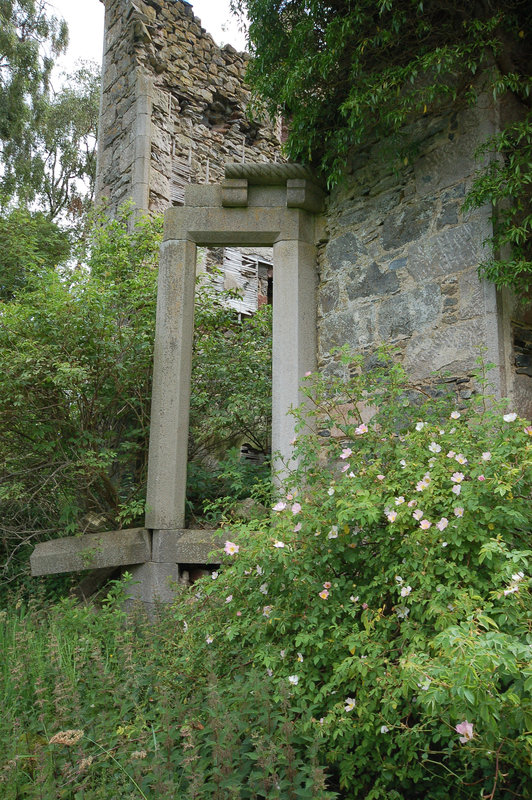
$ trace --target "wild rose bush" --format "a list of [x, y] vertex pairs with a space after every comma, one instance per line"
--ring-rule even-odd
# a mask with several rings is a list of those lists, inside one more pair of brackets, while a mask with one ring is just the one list
[[[295, 726], [300, 758], [314, 741], [318, 761], [327, 767], [329, 796], [390, 800], [526, 797], [530, 782], [532, 707], [530, 572], [530, 542], [532, 461], [530, 451], [532, 427], [505, 406], [478, 394], [467, 404], [458, 404], [453, 396], [437, 400], [409, 385], [401, 368], [383, 356], [371, 370], [343, 359], [348, 380], [307, 378], [309, 400], [295, 444], [300, 465], [287, 476], [269, 520], [227, 531], [223, 567], [191, 588], [173, 609], [177, 623], [186, 629], [181, 647], [171, 644], [169, 682], [179, 672], [184, 702], [191, 703], [190, 723], [204, 740], [197, 745], [207, 764], [211, 730], [201, 703], [205, 685], [216, 679], [220, 695], [229, 706], [248, 692], [244, 728], [253, 730], [265, 692], [284, 708], [288, 724]], [[325, 789], [304, 795], [302, 788], [278, 796], [326, 797]], [[251, 671], [261, 680], [254, 686], [241, 681]], [[240, 759], [238, 741], [233, 741], [233, 759]], [[486, 379], [479, 373], [478, 385], [486, 390]]]

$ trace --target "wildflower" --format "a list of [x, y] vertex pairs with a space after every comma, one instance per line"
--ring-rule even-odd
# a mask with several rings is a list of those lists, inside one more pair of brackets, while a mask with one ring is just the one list
[[342, 473], [347, 472], [350, 468], [351, 465], [348, 463], [347, 463], [342, 466], [341, 471]]
[[206, 638], [206, 642], [207, 644], [211, 644], [214, 640], [212, 636], [211, 635], [207, 635]]
[[273, 507], [273, 511], [279, 512], [283, 511], [286, 507], [286, 503], [282, 501], [280, 501]]
[[368, 429], [367, 424], [363, 423], [355, 429], [355, 433], [356, 435], [360, 435], [368, 432]]
[[465, 476], [463, 473], [459, 472], [454, 472], [452, 476], [451, 475], [451, 480], [456, 483], [460, 483], [464, 480]]
[[435, 457], [431, 457], [428, 462], [431, 467], [433, 466], [436, 461], [436, 459]]
[[268, 677], [272, 677], [273, 675], [273, 670], [271, 668], [267, 668], [266, 670]]
[[260, 587], [259, 590], [262, 594], [267, 595], [268, 593], [268, 585], [267, 583], [263, 583]]
[[326, 581], [325, 583], [324, 581], [323, 587], [326, 589], [330, 589], [332, 584], [328, 581]]
[[380, 729], [380, 733], [383, 734], [385, 734], [389, 732], [389, 728], [385, 725], [382, 725]]
[[262, 615], [268, 617], [269, 617], [273, 608], [273, 606], [271, 605], [265, 605], [262, 610]]
[[504, 595], [506, 596], [513, 593], [517, 593], [519, 590], [519, 585], [515, 584], [504, 590]]
[[409, 501], [407, 505], [409, 506], [407, 507], [413, 507], [417, 505], [417, 500], [413, 499]]
[[396, 575], [395, 578], [395, 580], [400, 586], [403, 582], [403, 578], [400, 576]]
[[401, 589], [400, 593], [402, 597], [406, 597], [407, 596], [411, 593], [412, 589], [412, 587], [410, 586], [403, 586]]
[[450, 417], [453, 419], [458, 419], [462, 416], [461, 415], [458, 411], [454, 410], [455, 411], [451, 412]]
[[[352, 471], [351, 470], [348, 474], [348, 477], [353, 478], [355, 477], [355, 473]], [[384, 478], [384, 476], [381, 477]]]
[[482, 453], [482, 460], [487, 461], [491, 460], [492, 457], [491, 452], [487, 451]]
[[528, 426], [523, 429], [525, 434], [532, 436], [532, 426]]
[[300, 513], [300, 512], [302, 508], [300, 504], [296, 502], [292, 505], [291, 510], [293, 515]]
[[451, 450], [447, 453], [447, 458], [448, 458], [452, 459], [456, 457], [456, 455], [455, 451]]
[[335, 525], [334, 524], [328, 534], [328, 539], [333, 539], [338, 537], [338, 526]]
[[512, 575], [512, 581], [517, 582], [521, 581], [524, 577], [524, 573], [521, 571]]
[[417, 520], [420, 520], [423, 516], [423, 512], [421, 509], [417, 509], [412, 513], [412, 517]]
[[327, 599], [329, 595], [329, 591], [327, 589], [323, 589], [319, 594], [319, 597], [325, 600], [326, 599]]
[[72, 746], [78, 743], [84, 735], [84, 731], [77, 729], [71, 729], [64, 731], [60, 731], [51, 738], [49, 742], [51, 744], [59, 744], [67, 746]]
[[405, 459], [401, 459], [399, 463], [403, 469], [406, 468], [406, 461]]
[[460, 453], [455, 456], [455, 460], [461, 465], [467, 464], [468, 460], [464, 455]]
[[441, 448], [442, 449], [440, 445], [433, 441], [429, 446], [429, 450], [434, 453], [438, 453], [441, 452]]
[[503, 415], [503, 420], [508, 423], [511, 422], [515, 421], [517, 418], [517, 414], [514, 412]]
[[345, 712], [349, 712], [351, 711], [355, 708], [356, 704], [356, 700], [352, 698], [348, 697], [345, 701]]
[[230, 603], [232, 601], [233, 597], [233, 595], [231, 594], [227, 596], [225, 600], [226, 603]]
[[359, 596], [350, 595], [350, 601], [354, 603], [358, 602], [359, 598]]
[[444, 517], [442, 517], [439, 522], [436, 523], [436, 527], [441, 531], [443, 531], [448, 525], [448, 519]]
[[420, 522], [420, 528], [423, 530], [428, 530], [431, 526], [432, 523], [428, 520], [426, 519], [422, 519]]
[[216, 571], [213, 571], [211, 574], [211, 579], [214, 580], [218, 578], [218, 574], [220, 574]]
[[400, 619], [405, 619], [408, 617], [409, 613], [409, 608], [404, 606], [397, 606], [395, 609], [396, 614], [399, 620]]
[[312, 373], [310, 372], [312, 371], [306, 371], [305, 373], [305, 377], [310, 377]]
[[365, 601], [362, 605], [362, 609], [366, 610], [367, 608], [368, 610], [369, 606]]
[[423, 481], [418, 481], [416, 485], [416, 491], [420, 492], [427, 488], [427, 484]]
[[482, 482], [485, 481], [485, 476], [482, 474], [478, 476], [478, 481]]
[[328, 494], [329, 496], [333, 496], [335, 492], [335, 489], [332, 487], [331, 486], [328, 490]]
[[376, 476], [377, 480], [381, 481], [385, 479], [385, 475], [381, 474], [379, 474]]
[[289, 682], [294, 685], [297, 685], [299, 681], [299, 676], [297, 675], [292, 675], [288, 677]]
[[297, 655], [297, 661], [299, 662], [303, 662], [304, 660], [304, 658], [301, 652], [298, 652]]
[[225, 544], [224, 548], [224, 552], [229, 555], [234, 555], [238, 553], [239, 551], [239, 545], [229, 541], [226, 541]]
[[428, 690], [430, 686], [432, 681], [427, 677], [425, 677], [423, 681], [420, 683], [418, 683], [418, 687], [423, 691], [427, 691]]
[[284, 649], [280, 651], [280, 656], [283, 660], [284, 659], [286, 654], [286, 649], [285, 651]]
[[462, 507], [455, 507], [454, 509], [454, 513], [456, 517], [460, 518], [463, 517], [464, 513], [464, 508]]
[[256, 565], [256, 572], [259, 576], [263, 574], [263, 569], [260, 565]]
[[457, 484], [452, 487], [452, 492], [458, 495], [461, 493], [461, 485], [459, 484]]
[[352, 453], [353, 452], [351, 448], [348, 447], [343, 449], [341, 455], [340, 453], [340, 458], [345, 460], [345, 459], [349, 458], [349, 457]]
[[456, 725], [455, 729], [457, 733], [461, 734], [460, 739], [460, 743], [466, 743], [472, 739], [474, 735], [473, 730], [474, 725], [466, 720]]
[[275, 541], [273, 546], [277, 548], [283, 548], [285, 547], [285, 543], [281, 541]]
[[447, 547], [448, 546], [448, 542], [445, 541], [441, 543], [442, 548], [443, 547]]
[[395, 505], [399, 506], [405, 502], [405, 498], [402, 496], [400, 496], [395, 498]]
[[397, 516], [397, 512], [392, 510], [386, 513], [386, 518], [387, 516], [388, 521], [393, 523], [396, 520]]
[[300, 531], [302, 527], [302, 523], [300, 521], [299, 524], [298, 522], [294, 528], [293, 527], [293, 532], [297, 532], [296, 533]]
[[130, 758], [133, 760], [141, 760], [146, 758], [147, 754], [146, 750], [142, 749], [141, 750], [135, 751], [132, 752]]
[[424, 428], [425, 424], [426, 423], [419, 421], [421, 422], [417, 422], [415, 427], [416, 431], [420, 431]]
[[[81, 759], [78, 766], [78, 773], [82, 773], [86, 771], [92, 765], [93, 761], [94, 760], [92, 756], [88, 756]], [[132, 755], [131, 758], [133, 757]]]

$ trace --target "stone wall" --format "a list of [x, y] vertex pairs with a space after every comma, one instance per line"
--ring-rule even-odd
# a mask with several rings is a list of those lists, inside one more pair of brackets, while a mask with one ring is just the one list
[[250, 95], [244, 81], [247, 56], [228, 45], [220, 49], [202, 26], [189, 4], [181, 0], [103, 0], [106, 9], [103, 76], [96, 199], [108, 198], [112, 212], [124, 201], [131, 199], [139, 209], [161, 212], [171, 204], [182, 204], [185, 183], [218, 182], [223, 175], [223, 166], [228, 161], [275, 161], [279, 156], [279, 126], [266, 118], [249, 119], [247, 111]]
[[356, 351], [371, 351], [379, 343], [389, 342], [399, 346], [406, 369], [413, 380], [426, 380], [435, 369], [445, 371], [462, 396], [470, 395], [472, 384], [470, 378], [479, 347], [486, 347], [485, 358], [498, 366], [490, 375], [498, 394], [511, 396], [522, 413], [532, 413], [532, 384], [523, 354], [514, 347], [510, 326], [519, 331], [521, 345], [526, 338], [527, 320], [509, 297], [503, 299], [491, 284], [478, 278], [477, 269], [485, 254], [483, 243], [491, 232], [490, 209], [485, 208], [466, 214], [460, 209], [477, 167], [473, 154], [479, 143], [496, 130], [501, 111], [483, 100], [477, 106], [421, 119], [405, 133], [417, 147], [415, 158], [399, 165], [392, 158], [386, 141], [358, 151], [352, 157], [347, 181], [331, 194], [327, 215], [328, 240], [320, 252], [319, 317], [319, 363], [325, 371], [339, 368], [330, 350], [348, 342]]

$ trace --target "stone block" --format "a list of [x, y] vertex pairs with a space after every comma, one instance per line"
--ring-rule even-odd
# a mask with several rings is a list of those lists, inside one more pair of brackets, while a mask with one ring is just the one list
[[248, 183], [247, 179], [225, 179], [222, 183], [222, 188], [221, 199], [223, 207], [247, 207], [248, 203]]
[[33, 576], [59, 573], [143, 563], [151, 558], [151, 544], [149, 531], [141, 528], [84, 535], [77, 537], [65, 537], [40, 543], [35, 548], [30, 558], [31, 570]]
[[[181, 564], [201, 564], [218, 563], [221, 559], [221, 555], [225, 538], [216, 535], [216, 530], [200, 530], [174, 529], [172, 530], [154, 530], [153, 535], [153, 547], [152, 558], [154, 562], [165, 562], [174, 561]], [[217, 550], [217, 555], [211, 555]]]
[[389, 294], [397, 291], [400, 287], [398, 278], [394, 271], [386, 270], [381, 271], [376, 263], [373, 262], [368, 265], [363, 264], [353, 269], [351, 269], [346, 277], [346, 288], [347, 294], [350, 300], [371, 296], [380, 296]]
[[440, 275], [445, 275], [460, 271], [472, 266], [477, 266], [487, 255], [483, 242], [488, 234], [487, 226], [478, 221], [465, 223], [456, 227], [445, 230], [410, 246], [408, 258], [408, 270], [415, 281], [430, 279]]
[[382, 245], [385, 250], [397, 249], [417, 239], [429, 230], [434, 212], [434, 201], [427, 199], [417, 203], [413, 203], [403, 206], [385, 218], [382, 227]]
[[146, 603], [154, 603], [158, 601], [164, 603], [172, 602], [175, 596], [175, 585], [179, 580], [179, 566], [174, 562], [163, 563], [150, 561], [134, 567], [128, 571], [132, 576], [132, 580], [127, 589], [127, 595], [130, 600]]

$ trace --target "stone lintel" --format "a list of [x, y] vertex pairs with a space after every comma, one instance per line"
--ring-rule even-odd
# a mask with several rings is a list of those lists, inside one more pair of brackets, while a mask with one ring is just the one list
[[171, 207], [165, 212], [164, 240], [188, 240], [203, 246], [273, 246], [276, 242], [289, 240], [315, 243], [315, 231], [314, 216], [300, 209], [271, 207], [225, 208], [220, 205], [216, 207]]
[[169, 529], [171, 530], [153, 530], [152, 561], [160, 563], [173, 562], [184, 564], [211, 564], [220, 562], [223, 545], [225, 538], [219, 536], [215, 530]]
[[37, 544], [30, 558], [31, 572], [33, 576], [97, 569], [143, 563], [151, 559], [150, 533], [144, 528], [122, 530], [71, 537], [64, 537]]

